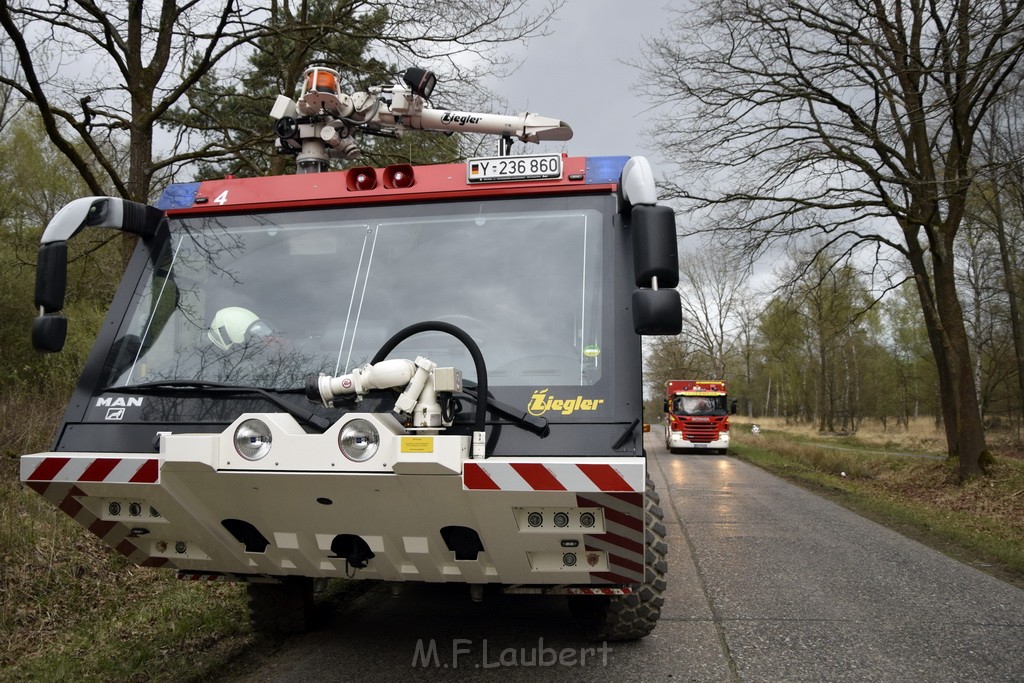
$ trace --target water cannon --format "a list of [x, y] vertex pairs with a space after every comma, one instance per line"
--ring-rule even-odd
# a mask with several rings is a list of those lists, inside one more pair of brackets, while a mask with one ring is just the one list
[[308, 399], [329, 407], [336, 398], [353, 397], [358, 401], [373, 390], [394, 389], [401, 392], [395, 403], [394, 412], [404, 419], [408, 418], [413, 426], [431, 429], [451, 426], [455, 416], [442, 408], [438, 395], [462, 391], [462, 374], [458, 369], [451, 367], [439, 368], [436, 363], [420, 355], [414, 361], [406, 359], [389, 359], [355, 368], [352, 372], [334, 377], [324, 374], [308, 376], [305, 391]]
[[327, 171], [332, 159], [354, 159], [362, 154], [353, 135], [359, 133], [398, 138], [407, 130], [429, 130], [449, 133], [460, 132], [499, 135], [503, 138], [502, 153], [507, 155], [514, 137], [524, 142], [566, 141], [572, 138], [572, 128], [563, 121], [526, 112], [515, 115], [504, 115], [436, 109], [427, 106], [437, 82], [436, 76], [428, 70], [413, 66], [402, 73], [400, 82], [370, 88], [349, 94], [342, 91], [340, 73], [327, 67], [313, 66], [304, 72], [297, 101], [280, 94], [270, 113], [275, 122], [276, 146], [280, 152], [297, 156], [298, 173]]

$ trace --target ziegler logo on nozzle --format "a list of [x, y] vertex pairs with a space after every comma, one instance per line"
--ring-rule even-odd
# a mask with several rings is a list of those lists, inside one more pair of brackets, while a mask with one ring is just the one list
[[474, 124], [481, 122], [484, 117], [481, 116], [457, 112], [446, 111], [441, 117], [441, 122], [446, 123], [454, 123], [459, 125]]

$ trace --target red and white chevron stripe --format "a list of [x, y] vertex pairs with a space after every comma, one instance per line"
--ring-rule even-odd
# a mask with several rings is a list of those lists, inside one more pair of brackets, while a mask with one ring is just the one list
[[599, 494], [577, 495], [577, 505], [581, 507], [603, 507], [606, 531], [600, 534], [588, 534], [584, 536], [584, 550], [605, 552], [608, 558], [609, 572], [591, 572], [591, 582], [605, 582], [615, 584], [641, 583], [645, 578], [645, 542], [644, 509], [645, 497], [643, 493], [615, 493], [611, 494]]
[[645, 488], [644, 464], [642, 460], [635, 463], [621, 463], [611, 464], [595, 463], [522, 461], [518, 462], [494, 461], [466, 462], [463, 468], [463, 488], [467, 490], [524, 491], [615, 492], [643, 492]]
[[136, 536], [127, 524], [99, 518], [81, 502], [87, 495], [74, 482], [31, 480], [25, 480], [26, 485], [44, 497], [79, 524], [87, 529], [111, 547], [134, 563], [140, 566], [151, 567], [176, 566], [168, 558], [152, 556], [135, 544]]
[[114, 457], [37, 455], [21, 457], [21, 478], [24, 483], [55, 505], [66, 514], [137, 565], [151, 567], [174, 566], [167, 558], [151, 557], [135, 543], [135, 535], [128, 526], [120, 522], [99, 518], [80, 502], [88, 496], [78, 486], [99, 483], [153, 484], [159, 482], [159, 462], [157, 458], [137, 457]]
[[23, 482], [93, 482], [116, 483], [159, 483], [159, 462], [157, 458], [134, 457], [47, 456], [22, 456], [21, 461], [21, 478]]

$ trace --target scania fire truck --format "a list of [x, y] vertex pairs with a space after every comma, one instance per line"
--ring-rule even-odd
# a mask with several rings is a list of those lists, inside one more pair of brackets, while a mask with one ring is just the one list
[[[661, 613], [667, 550], [659, 500], [647, 472], [643, 444], [640, 334], [676, 334], [681, 326], [674, 211], [657, 203], [652, 168], [643, 157], [574, 157], [559, 153], [509, 156], [512, 142], [566, 141], [573, 133], [565, 122], [528, 113], [512, 116], [431, 109], [429, 98], [437, 79], [425, 69], [408, 69], [396, 83], [345, 93], [336, 71], [314, 66], [304, 76], [296, 101], [281, 95], [272, 110], [279, 151], [296, 155], [297, 174], [173, 184], [152, 207], [113, 197], [87, 197], [68, 203], [46, 227], [39, 248], [33, 343], [42, 351], [60, 351], [69, 325], [64, 309], [68, 240], [83, 229], [118, 229], [140, 238], [49, 451], [21, 456], [21, 480], [138, 566], [172, 568], [182, 579], [245, 581], [254, 629], [296, 631], [310, 626], [313, 591], [326, 579], [464, 583], [475, 600], [489, 583], [511, 592], [567, 595], [571, 612], [587, 637], [632, 640], [652, 631]], [[500, 135], [498, 154], [453, 165], [330, 168], [331, 160], [356, 158], [359, 134], [399, 136], [411, 129]]]
[[684, 449], [707, 450], [725, 454], [729, 445], [729, 417], [730, 411], [725, 382], [720, 380], [669, 380], [666, 384], [666, 395], [664, 405], [666, 416], [665, 436], [667, 449], [671, 452]]

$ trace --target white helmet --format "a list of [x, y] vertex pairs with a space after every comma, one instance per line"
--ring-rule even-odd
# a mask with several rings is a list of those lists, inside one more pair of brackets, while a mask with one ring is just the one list
[[255, 337], [266, 337], [274, 334], [274, 329], [268, 322], [260, 319], [256, 314], [249, 310], [241, 307], [227, 307], [218, 311], [213, 318], [208, 335], [209, 340], [223, 350], [228, 351], [233, 344], [247, 344]]

